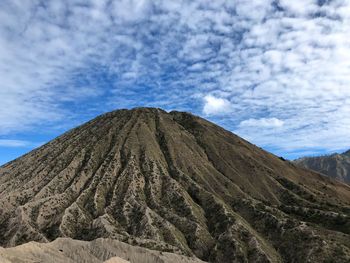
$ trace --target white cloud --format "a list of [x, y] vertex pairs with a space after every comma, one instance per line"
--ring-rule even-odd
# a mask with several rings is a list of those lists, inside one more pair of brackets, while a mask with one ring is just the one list
[[26, 147], [31, 147], [35, 145], [32, 142], [20, 140], [14, 140], [0, 139], [0, 147], [12, 147], [16, 148], [21, 147], [19, 148]]
[[204, 97], [205, 103], [203, 109], [203, 113], [206, 115], [216, 115], [226, 113], [230, 110], [230, 102], [227, 100], [222, 98], [218, 98], [211, 95], [208, 95]]
[[279, 0], [279, 5], [280, 3], [281, 7], [285, 9], [286, 11], [296, 15], [306, 15], [314, 12], [318, 10], [317, 0], [296, 0], [292, 1], [288, 0]]
[[276, 128], [281, 127], [284, 125], [284, 121], [280, 120], [276, 118], [270, 118], [252, 119], [253, 118], [240, 122], [239, 127], [242, 128], [250, 127], [265, 128]]
[[116, 1], [112, 2], [112, 13], [115, 18], [123, 20], [129, 22], [134, 21], [138, 21], [145, 17], [148, 13], [151, 7], [151, 2], [147, 0], [118, 0], [120, 1]]

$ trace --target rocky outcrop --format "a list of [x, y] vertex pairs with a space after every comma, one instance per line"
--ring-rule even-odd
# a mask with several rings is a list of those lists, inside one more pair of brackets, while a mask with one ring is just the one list
[[47, 242], [60, 237], [67, 237], [83, 240], [94, 240], [98, 238], [110, 238], [151, 249], [197, 257], [204, 261], [217, 262], [323, 262], [337, 258], [337, 262], [348, 262], [350, 258], [350, 186], [297, 167], [253, 145], [233, 134], [205, 120], [187, 113], [177, 112], [168, 113], [159, 109], [141, 108], [132, 110], [121, 110], [105, 114], [69, 132], [28, 154], [0, 168], [0, 244], [6, 247], [18, 245], [31, 241]]

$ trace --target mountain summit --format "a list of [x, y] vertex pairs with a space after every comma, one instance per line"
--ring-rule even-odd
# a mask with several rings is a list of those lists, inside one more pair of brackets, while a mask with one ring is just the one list
[[138, 108], [131, 110], [120, 110], [108, 113], [66, 133], [43, 146], [0, 168], [0, 245], [8, 247], [31, 241], [47, 242], [60, 237], [67, 237], [83, 240], [94, 240], [98, 238], [110, 238], [153, 249], [194, 256], [209, 262], [335, 262], [350, 262], [350, 186], [298, 167], [271, 154], [208, 121], [190, 114], [176, 111], [168, 113], [160, 109], [148, 108]]

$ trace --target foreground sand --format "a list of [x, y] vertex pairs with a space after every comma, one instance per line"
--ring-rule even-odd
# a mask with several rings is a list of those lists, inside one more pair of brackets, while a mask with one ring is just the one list
[[75, 240], [68, 238], [59, 238], [50, 243], [43, 243], [31, 242], [18, 246], [10, 248], [0, 248], [0, 263], [44, 263], [75, 263], [79, 262], [104, 263], [159, 263], [163, 262], [176, 263], [197, 263], [204, 262], [198, 259], [186, 257], [170, 253], [156, 251], [134, 246], [116, 240], [100, 238], [91, 242]]

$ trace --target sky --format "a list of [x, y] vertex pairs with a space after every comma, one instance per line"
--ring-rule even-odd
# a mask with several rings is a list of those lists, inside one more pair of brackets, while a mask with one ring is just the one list
[[104, 0], [0, 0], [0, 164], [5, 163], [39, 146], [66, 131], [102, 113], [117, 109], [144, 106], [191, 112], [216, 123], [274, 154], [290, 159], [299, 157], [345, 151], [350, 147], [350, 21], [350, 1], [346, 0], [194, 0], [190, 1]]

